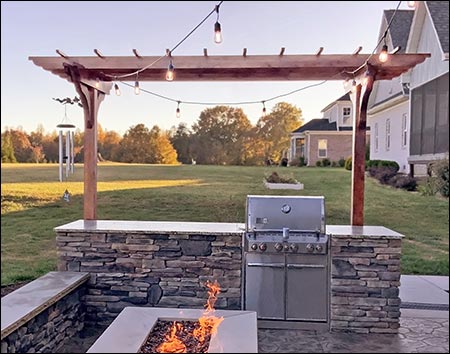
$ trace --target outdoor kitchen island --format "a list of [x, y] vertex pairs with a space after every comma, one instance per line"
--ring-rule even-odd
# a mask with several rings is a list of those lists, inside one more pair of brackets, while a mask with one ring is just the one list
[[[216, 309], [237, 310], [246, 309], [243, 300], [243, 238], [245, 234], [245, 224], [235, 223], [159, 222], [145, 221], [79, 220], [56, 228], [58, 271], [90, 272], [87, 293], [83, 300], [86, 308], [85, 320], [93, 324], [110, 324], [125, 307], [132, 306], [188, 308], [202, 308], [207, 298], [204, 282], [217, 280], [222, 289], [216, 304]], [[400, 309], [399, 289], [401, 245], [402, 235], [381, 226], [369, 226], [357, 227], [328, 225], [325, 230], [330, 239], [331, 271], [329, 318], [331, 330], [364, 333], [398, 333]], [[298, 301], [302, 301], [302, 294], [298, 294]]]

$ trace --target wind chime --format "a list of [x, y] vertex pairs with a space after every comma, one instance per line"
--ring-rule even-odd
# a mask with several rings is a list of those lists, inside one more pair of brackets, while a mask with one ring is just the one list
[[[67, 114], [67, 105], [68, 103], [72, 104], [78, 101], [68, 98], [64, 99], [54, 99], [64, 104], [64, 117], [61, 123], [57, 125], [59, 138], [59, 178], [60, 182], [64, 182], [64, 174], [65, 176], [65, 180], [68, 180], [69, 174], [74, 174], [74, 135], [75, 125], [71, 124], [68, 119]], [[70, 194], [67, 188], [63, 194], [63, 198], [66, 202], [70, 202]]]

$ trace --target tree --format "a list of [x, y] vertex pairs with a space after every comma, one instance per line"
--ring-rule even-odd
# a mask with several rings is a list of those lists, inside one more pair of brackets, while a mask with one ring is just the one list
[[14, 150], [9, 130], [6, 130], [5, 132], [1, 134], [1, 159], [2, 163], [13, 163], [17, 162], [17, 161], [14, 154]]
[[193, 153], [198, 163], [205, 164], [244, 164], [244, 144], [246, 137], [251, 130], [251, 124], [242, 109], [225, 106], [215, 106], [217, 107], [205, 109], [201, 113], [199, 119], [193, 126]]
[[11, 129], [10, 132], [11, 137], [12, 145], [14, 149], [14, 154], [18, 162], [30, 162], [32, 159], [32, 147], [27, 135], [23, 130], [17, 130]]
[[161, 133], [156, 139], [156, 151], [157, 159], [156, 163], [165, 164], [174, 164], [178, 163], [177, 156], [177, 152], [171, 143], [169, 137], [167, 133]]
[[276, 104], [271, 113], [265, 116], [261, 117], [257, 123], [257, 133], [259, 138], [263, 140], [265, 145], [264, 149], [265, 159], [271, 159], [278, 162], [283, 156], [284, 152], [288, 149], [290, 142], [290, 133], [297, 128], [301, 126], [303, 122], [301, 109], [300, 109], [295, 106], [285, 102], [281, 102]]
[[180, 123], [177, 128], [173, 127], [170, 137], [170, 141], [177, 153], [178, 159], [181, 163], [186, 164], [190, 164], [192, 160], [191, 147], [192, 140], [190, 131], [186, 124], [187, 123]]
[[117, 132], [113, 131], [106, 131], [103, 136], [103, 140], [98, 145], [98, 149], [101, 155], [105, 160], [112, 161], [117, 161], [117, 155], [120, 144], [122, 138]]
[[143, 124], [138, 124], [135, 126], [133, 126], [127, 130], [120, 144], [120, 161], [124, 162], [133, 163], [152, 163], [152, 147], [150, 143], [151, 135], [149, 129]]

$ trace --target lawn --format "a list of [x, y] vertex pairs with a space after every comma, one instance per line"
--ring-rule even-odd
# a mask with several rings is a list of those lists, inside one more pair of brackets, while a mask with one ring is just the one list
[[[186, 165], [176, 166], [112, 164], [100, 164], [98, 190], [98, 219], [239, 222], [245, 222], [245, 202], [247, 194], [322, 195], [326, 197], [326, 216], [328, 224], [349, 224], [351, 172], [338, 168], [255, 167]], [[57, 166], [44, 164], [1, 164], [1, 281], [2, 285], [35, 278], [56, 268], [55, 226], [82, 218], [83, 167], [78, 165], [69, 182], [58, 182]], [[449, 261], [448, 201], [382, 186], [372, 179], [367, 179], [366, 188], [365, 224], [385, 226], [406, 235], [403, 247], [402, 274], [425, 274], [448, 275]], [[262, 181], [264, 174], [274, 170], [291, 175], [306, 185], [304, 191], [272, 191], [264, 189]], [[66, 188], [73, 195], [69, 204], [61, 199]]]

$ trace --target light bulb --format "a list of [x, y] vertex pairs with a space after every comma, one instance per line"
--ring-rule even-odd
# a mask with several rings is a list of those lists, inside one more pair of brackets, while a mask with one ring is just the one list
[[388, 48], [386, 44], [384, 44], [382, 48], [382, 50], [379, 55], [379, 61], [383, 63], [387, 62], [388, 58], [389, 60]]
[[118, 85], [116, 84], [115, 83], [114, 87], [116, 95], [119, 96], [121, 95], [121, 92]]
[[139, 95], [140, 93], [139, 81], [135, 81], [134, 91], [136, 95]]
[[100, 87], [100, 81], [98, 77], [96, 80], [95, 87], [98, 88]]
[[263, 103], [262, 115], [265, 116], [266, 114], [266, 110], [265, 103], [263, 100], [262, 105]]
[[223, 40], [221, 30], [221, 26], [219, 22], [216, 22], [214, 26], [214, 39], [215, 43], [216, 43], [220, 44], [222, 41]]
[[180, 108], [177, 108], [176, 111], [176, 117], [178, 118], [182, 117], [181, 116]]
[[353, 79], [352, 84], [352, 92], [356, 92], [357, 85], [356, 80]]
[[407, 1], [407, 3], [408, 7], [413, 8], [415, 8], [416, 4], [416, 1]]
[[166, 75], [166, 80], [169, 81], [173, 81], [174, 79], [174, 67], [172, 63], [173, 62], [170, 62]]

